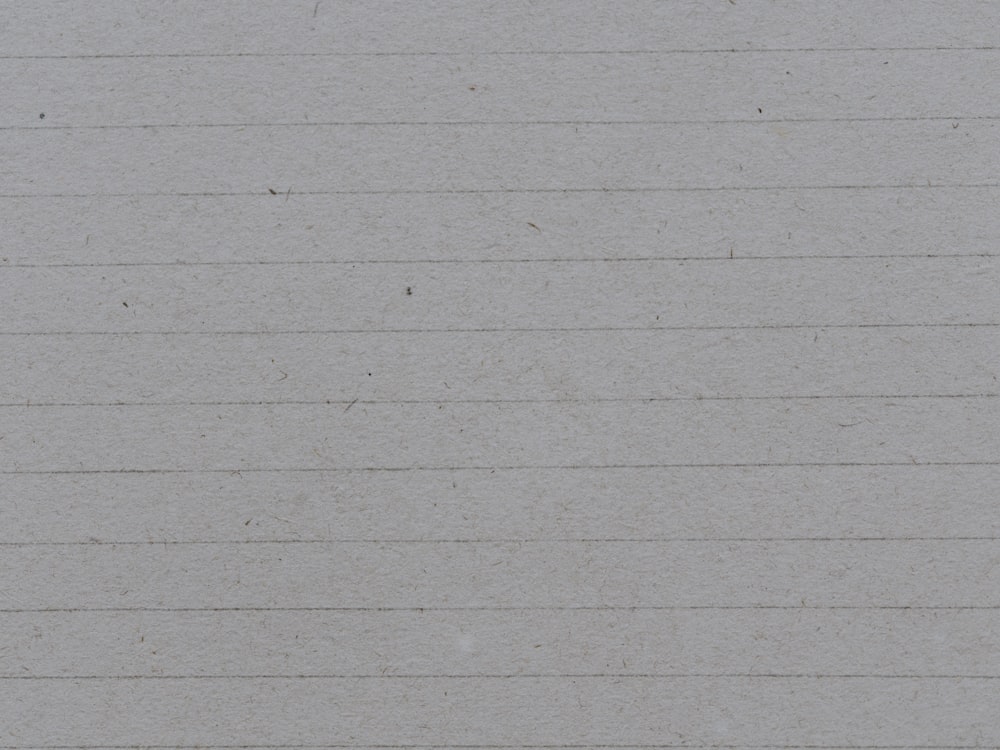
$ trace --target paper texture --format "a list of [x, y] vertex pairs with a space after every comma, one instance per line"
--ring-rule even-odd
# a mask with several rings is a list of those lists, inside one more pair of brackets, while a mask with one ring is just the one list
[[41, 0], [2, 3], [0, 45], [0, 743], [3, 750], [134, 748], [742, 748], [955, 748], [1000, 746], [1000, 147], [1000, 5], [994, 2], [678, 0], [569, 1], [377, 0]]

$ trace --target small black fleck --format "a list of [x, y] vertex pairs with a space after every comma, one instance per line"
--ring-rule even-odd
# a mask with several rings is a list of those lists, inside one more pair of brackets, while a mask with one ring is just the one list
[[273, 195], [277, 195], [277, 192], [274, 190], [270, 188], [268, 188], [269, 192]]
[[762, 108], [759, 108], [758, 106], [758, 112], [761, 113], [762, 113]]
[[40, 119], [44, 119], [45, 118], [45, 114], [44, 113], [40, 113], [39, 117]]
[[406, 294], [408, 295], [412, 295], [412, 291], [411, 287], [407, 287], [406, 290]]
[[123, 301], [122, 303], [124, 307], [128, 308], [128, 306], [127, 302]]

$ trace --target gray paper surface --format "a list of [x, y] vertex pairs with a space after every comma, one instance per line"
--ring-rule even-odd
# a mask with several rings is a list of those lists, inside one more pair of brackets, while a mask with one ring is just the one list
[[1000, 148], [1000, 5], [994, 2], [689, 0], [570, 1], [374, 0], [38, 0], [0, 8], [0, 750], [251, 748], [510, 748], [963, 748], [1000, 746]]

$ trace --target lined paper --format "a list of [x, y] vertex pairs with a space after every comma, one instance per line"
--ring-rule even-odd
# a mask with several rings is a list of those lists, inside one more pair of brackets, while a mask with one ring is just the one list
[[0, 736], [0, 750], [247, 748], [949, 748], [1000, 746], [1000, 266], [998, 255], [1000, 5], [972, 0], [801, 3], [722, 0], [525, 1], [172, 0], [4, 2], [0, 38]]

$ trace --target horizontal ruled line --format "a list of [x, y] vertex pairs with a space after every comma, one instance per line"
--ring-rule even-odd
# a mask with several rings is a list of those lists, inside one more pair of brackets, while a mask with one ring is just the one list
[[43, 476], [66, 475], [141, 475], [164, 474], [223, 474], [236, 475], [244, 473], [333, 473], [424, 472], [562, 470], [638, 470], [661, 469], [715, 469], [856, 467], [861, 468], [890, 467], [953, 467], [1000, 466], [1000, 460], [994, 461], [909, 461], [887, 462], [799, 462], [777, 463], [683, 463], [661, 464], [571, 465], [444, 466], [427, 466], [325, 467], [249, 468], [171, 469], [158, 468], [142, 469], [28, 469], [0, 470], [0, 475], [34, 475]]
[[973, 393], [969, 394], [885, 394], [801, 395], [712, 395], [640, 397], [548, 398], [476, 399], [387, 399], [379, 400], [341, 399], [174, 401], [130, 401], [80, 402], [0, 402], [0, 408], [141, 408], [207, 406], [230, 407], [285, 406], [337, 406], [432, 405], [495, 405], [550, 404], [637, 403], [778, 401], [841, 400], [922, 400], [989, 399], [1000, 398], [1000, 393]]
[[722, 745], [715, 743], [704, 745], [686, 743], [673, 745], [634, 743], [627, 745], [616, 745], [589, 742], [581, 745], [486, 745], [473, 743], [453, 744], [411, 744], [379, 745], [352, 743], [348, 745], [332, 743], [304, 745], [300, 744], [268, 745], [147, 745], [0, 745], [0, 750], [211, 750], [216, 747], [220, 750], [321, 750], [325, 748], [370, 748], [374, 750], [405, 750], [443, 748], [450, 748], [454, 750], [586, 750], [590, 748], [600, 748], [604, 750], [658, 750], [666, 748], [725, 748], [729, 750], [983, 750], [984, 745], [751, 745]]
[[936, 122], [999, 121], [1000, 115], [931, 115], [925, 116], [899, 115], [887, 116], [756, 118], [613, 120], [353, 120], [265, 122], [175, 123], [66, 124], [0, 125], [0, 131], [134, 130], [151, 129], [297, 128], [354, 127], [421, 127], [566, 126], [655, 126], [741, 125], [853, 123]]
[[137, 674], [121, 675], [0, 675], [0, 681], [156, 681], [211, 680], [215, 681], [252, 680], [429, 680], [443, 679], [452, 680], [579, 679], [794, 679], [842, 679], [846, 680], [883, 679], [917, 680], [922, 679], [947, 680], [998, 680], [1000, 675], [954, 674], [892, 674], [782, 673], [639, 673], [617, 672], [613, 673], [553, 673], [415, 674], [375, 674], [371, 673], [349, 674], [226, 674], [163, 675], [159, 674], [141, 675]]
[[[363, 189], [347, 190], [291, 190], [287, 196], [329, 196], [352, 195], [364, 196], [395, 195], [470, 195], [541, 194], [630, 194], [742, 192], [821, 191], [929, 190], [942, 189], [1000, 189], [999, 182], [963, 183], [928, 183], [921, 184], [845, 184], [823, 185], [748, 185], [635, 187], [593, 187], [513, 188]], [[0, 199], [103, 199], [124, 198], [259, 197], [285, 200], [286, 192], [273, 193], [265, 188], [259, 190], [229, 191], [213, 191], [70, 193], [0, 193]]]
[[8, 263], [0, 261], [0, 269], [91, 268], [152, 268], [275, 266], [404, 265], [466, 265], [470, 264], [491, 265], [529, 264], [642, 263], [729, 262], [764, 261], [814, 261], [837, 260], [855, 261], [878, 260], [914, 260], [937, 259], [952, 260], [978, 258], [985, 259], [1000, 258], [998, 253], [896, 253], [892, 254], [846, 255], [744, 255], [604, 257], [554, 258], [451, 258], [429, 259], [363, 259], [261, 260], [99, 262], [67, 263]]
[[989, 322], [939, 323], [917, 323], [802, 324], [718, 325], [663, 326], [542, 327], [474, 328], [416, 328], [281, 330], [252, 330], [182, 331], [178, 330], [62, 331], [0, 331], [0, 336], [24, 337], [39, 336], [269, 336], [304, 335], [413, 334], [490, 333], [569, 333], [689, 331], [780, 330], [831, 330], [844, 329], [999, 328], [1000, 323]]
[[766, 543], [797, 543], [806, 542], [829, 543], [870, 543], [874, 542], [895, 543], [922, 542], [1000, 542], [1000, 536], [852, 536], [840, 537], [799, 536], [795, 537], [695, 537], [577, 538], [562, 537], [425, 539], [415, 538], [271, 539], [194, 540], [106, 540], [52, 541], [0, 541], [0, 547], [153, 546], [161, 547], [176, 546], [203, 546], [280, 545], [410, 545], [509, 544], [611, 544]]
[[757, 610], [780, 611], [949, 611], [1000, 611], [1000, 604], [992, 605], [756, 605], [639, 605], [543, 606], [347, 606], [257, 607], [253, 606], [233, 607], [70, 607], [8, 608], [0, 609], [0, 614], [93, 613], [152, 613], [293, 612], [547, 612], [551, 611], [574, 612], [702, 611], [752, 611]]
[[787, 745], [679, 744], [647, 744], [611, 745], [604, 743], [592, 743], [572, 745], [539, 744], [499, 745], [488, 745], [471, 743], [457, 744], [408, 744], [378, 745], [353, 743], [349, 744], [327, 744], [316, 745], [216, 745], [212, 744], [192, 745], [99, 745], [43, 746], [0, 746], [0, 750], [214, 750], [240, 750], [307, 749], [320, 750], [324, 748], [369, 748], [373, 750], [409, 750], [419, 748], [429, 750], [444, 748], [455, 750], [651, 750], [694, 748], [736, 750], [981, 750], [992, 746], [976, 745]]
[[817, 54], [860, 53], [951, 52], [999, 51], [1000, 47], [989, 45], [968, 46], [907, 46], [885, 47], [834, 47], [710, 48], [636, 49], [626, 50], [505, 50], [483, 51], [364, 51], [342, 52], [238, 52], [108, 53], [96, 54], [0, 55], [0, 60], [58, 60], [210, 58], [339, 58], [362, 57], [486, 57], [497, 56], [520, 57], [563, 56], [630, 56], [681, 55], [813, 53]]

